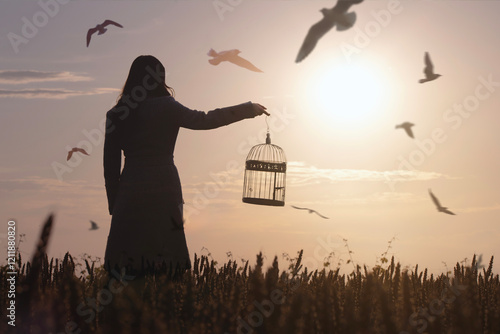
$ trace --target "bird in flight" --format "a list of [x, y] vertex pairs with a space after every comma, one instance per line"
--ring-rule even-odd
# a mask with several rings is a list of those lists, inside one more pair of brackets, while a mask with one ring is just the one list
[[329, 218], [322, 215], [318, 212], [314, 210], [307, 208], [295, 207], [297, 206], [291, 205], [293, 208], [301, 210], [308, 210], [309, 213], [315, 213], [319, 216], [325, 219], [329, 219]]
[[94, 221], [90, 220], [91, 226], [92, 227], [88, 230], [97, 230], [99, 227]]
[[109, 24], [114, 25], [118, 27], [123, 28], [124, 27], [120, 24], [111, 20], [107, 19], [101, 24], [96, 25], [96, 27], [89, 29], [87, 35], [87, 48], [89, 45], [91, 40], [91, 36], [97, 31], [99, 36], [100, 35], [104, 34], [107, 30], [106, 26], [111, 25]]
[[78, 152], [82, 153], [86, 155], [89, 155], [84, 149], [75, 147], [73, 149], [69, 151], [67, 157], [67, 161], [72, 157], [73, 153], [74, 152]]
[[441, 212], [452, 215], [454, 215], [456, 214], [452, 212], [446, 207], [441, 206], [440, 202], [439, 201], [436, 197], [431, 191], [429, 188], [429, 193], [434, 203], [435, 204], [438, 211]]
[[404, 122], [404, 123], [397, 125], [396, 125], [395, 129], [402, 128], [405, 130], [409, 137], [414, 138], [414, 136], [411, 127], [415, 125], [414, 124], [409, 122]]
[[264, 72], [258, 68], [250, 62], [243, 58], [238, 55], [241, 51], [236, 49], [225, 51], [217, 52], [211, 48], [208, 53], [208, 57], [209, 56], [214, 58], [208, 60], [210, 64], [214, 65], [218, 65], [221, 61], [228, 61], [239, 66], [255, 72]]
[[480, 254], [477, 261], [475, 263], [475, 268], [479, 270], [480, 269], [485, 268], [485, 266], [486, 265], [482, 264], [482, 255], [484, 254]]
[[423, 83], [434, 80], [441, 76], [441, 74], [435, 74], [434, 71], [434, 67], [428, 52], [425, 52], [424, 60], [425, 64], [424, 73], [426, 77], [425, 79], [421, 79], [420, 78], [419, 83]]
[[320, 38], [321, 38], [331, 29], [336, 25], [338, 31], [346, 30], [352, 27], [356, 20], [356, 12], [346, 13], [353, 4], [359, 4], [365, 0], [338, 0], [336, 5], [332, 9], [323, 8], [319, 11], [324, 15], [322, 19], [312, 26], [310, 28], [295, 60], [296, 63], [299, 63], [309, 55], [315, 47]]

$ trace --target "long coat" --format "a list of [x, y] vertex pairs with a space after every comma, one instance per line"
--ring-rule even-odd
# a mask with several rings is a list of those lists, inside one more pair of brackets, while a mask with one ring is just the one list
[[[132, 116], [128, 125], [121, 128], [116, 122], [115, 108], [107, 112], [107, 128], [105, 136], [103, 166], [109, 212], [112, 216], [111, 225], [105, 253], [105, 265], [108, 270], [114, 269], [141, 272], [162, 267], [186, 269], [190, 268], [190, 259], [183, 226], [182, 204], [183, 200], [180, 179], [173, 160], [173, 154], [178, 132], [180, 127], [197, 130], [214, 129], [247, 118], [252, 118], [256, 116], [253, 105], [249, 102], [234, 106], [212, 110], [207, 113], [187, 108], [169, 96], [146, 99], [133, 110], [125, 110], [121, 117]], [[121, 170], [122, 150], [125, 157], [124, 169]]]

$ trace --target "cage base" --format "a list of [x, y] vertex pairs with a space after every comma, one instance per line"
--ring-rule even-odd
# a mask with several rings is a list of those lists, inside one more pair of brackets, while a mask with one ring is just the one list
[[284, 206], [284, 201], [273, 200], [269, 199], [253, 198], [244, 197], [242, 200], [244, 203], [260, 205], [273, 206]]

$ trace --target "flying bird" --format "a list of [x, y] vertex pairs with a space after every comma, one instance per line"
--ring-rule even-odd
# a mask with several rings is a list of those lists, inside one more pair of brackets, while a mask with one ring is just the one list
[[395, 129], [402, 128], [405, 130], [409, 137], [414, 138], [414, 136], [411, 127], [415, 125], [414, 124], [409, 122], [404, 122], [404, 123], [397, 125], [396, 125]]
[[424, 73], [426, 77], [425, 79], [421, 79], [420, 78], [419, 83], [423, 83], [434, 80], [441, 76], [440, 74], [435, 74], [434, 71], [434, 67], [428, 52], [425, 52], [424, 60], [425, 64]]
[[214, 58], [208, 60], [210, 64], [214, 65], [218, 65], [219, 63], [224, 61], [228, 61], [239, 66], [255, 72], [264, 72], [258, 68], [250, 62], [243, 58], [238, 55], [241, 51], [236, 49], [225, 51], [217, 52], [211, 48], [207, 54], [207, 55]]
[[356, 20], [356, 12], [346, 13], [353, 4], [359, 4], [365, 0], [338, 0], [336, 5], [332, 9], [323, 8], [319, 11], [324, 15], [322, 19], [312, 26], [310, 28], [295, 60], [296, 63], [299, 63], [309, 55], [315, 47], [320, 38], [321, 38], [331, 29], [336, 25], [338, 31], [346, 30], [352, 27]]
[[438, 211], [439, 212], [441, 212], [452, 215], [454, 215], [456, 214], [452, 212], [446, 207], [441, 206], [440, 202], [439, 201], [436, 197], [431, 191], [429, 188], [429, 193], [434, 203], [435, 204]]
[[73, 149], [69, 151], [67, 157], [67, 161], [72, 157], [73, 153], [74, 152], [78, 152], [82, 153], [86, 155], [89, 155], [84, 149], [75, 147]]
[[315, 213], [319, 216], [325, 219], [329, 219], [329, 218], [322, 215], [316, 211], [308, 208], [304, 208], [298, 207], [291, 205], [293, 208], [301, 210], [308, 210], [309, 213]]
[[475, 263], [475, 268], [479, 270], [480, 269], [485, 268], [484, 264], [482, 264], [482, 255], [484, 254], [480, 254], [477, 261]]
[[92, 227], [88, 230], [97, 230], [99, 227], [94, 221], [90, 220], [91, 226]]
[[91, 37], [97, 31], [99, 36], [100, 35], [104, 34], [107, 30], [106, 26], [111, 25], [109, 24], [114, 25], [118, 27], [123, 28], [124, 27], [120, 24], [111, 20], [107, 19], [101, 24], [96, 25], [96, 27], [89, 29], [87, 35], [87, 47], [88, 47], [90, 43]]

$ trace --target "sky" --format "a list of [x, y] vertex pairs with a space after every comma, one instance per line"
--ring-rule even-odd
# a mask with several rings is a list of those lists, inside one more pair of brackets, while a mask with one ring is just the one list
[[[312, 53], [299, 64], [294, 61], [310, 26], [323, 18], [320, 9], [334, 7], [335, 1], [226, 0], [104, 1], [66, 0], [0, 1], [0, 227], [0, 246], [6, 250], [8, 221], [15, 220], [20, 252], [27, 259], [33, 252], [43, 220], [51, 211], [56, 214], [48, 256], [61, 257], [68, 251], [77, 258], [86, 254], [102, 261], [112, 216], [108, 215], [102, 163], [104, 114], [113, 106], [134, 59], [140, 55], [153, 54], [167, 67], [167, 84], [175, 89], [175, 98], [188, 108], [205, 111], [250, 101], [266, 106], [271, 115], [267, 120], [273, 143], [285, 150], [287, 162], [285, 207], [272, 207], [244, 204], [242, 197], [245, 158], [252, 146], [265, 143], [266, 117], [258, 117], [209, 131], [180, 130], [174, 156], [184, 190], [185, 231], [190, 254], [208, 254], [220, 263], [229, 259], [255, 261], [256, 254], [262, 251], [269, 266], [275, 255], [286, 269], [286, 254], [292, 258], [303, 248], [305, 266], [322, 269], [325, 259], [349, 272], [354, 264], [375, 266], [385, 252], [406, 267], [428, 268], [433, 273], [443, 273], [459, 262], [470, 264], [473, 254], [483, 254], [483, 265], [500, 253], [500, 131], [500, 68], [497, 64], [500, 54], [500, 1], [368, 0], [349, 9], [357, 14], [354, 27], [340, 32], [334, 28], [321, 38]], [[236, 49], [263, 72], [259, 74], [226, 62], [216, 66], [209, 64], [207, 52], [212, 48], [217, 51]], [[123, 28], [111, 26], [104, 35], [93, 35], [89, 47], [85, 46], [87, 31], [108, 18], [121, 24]], [[436, 80], [422, 84], [425, 52], [429, 52], [435, 72], [443, 75]], [[429, 188], [456, 216], [438, 212], [429, 195]], [[404, 122], [413, 122], [414, 140], [394, 126]], [[66, 162], [67, 151], [73, 147], [85, 147], [90, 156], [76, 154]], [[329, 220], [290, 206], [314, 208]], [[96, 221], [101, 228], [90, 232], [90, 220]]]

